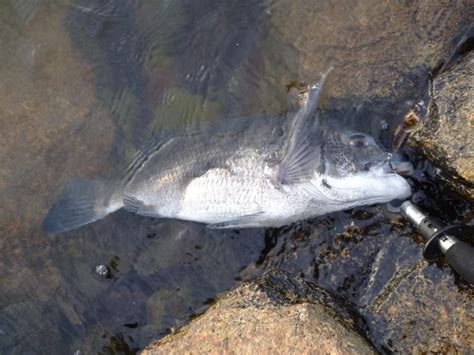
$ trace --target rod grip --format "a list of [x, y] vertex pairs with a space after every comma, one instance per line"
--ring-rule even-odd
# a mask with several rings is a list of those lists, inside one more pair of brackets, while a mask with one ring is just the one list
[[451, 247], [446, 251], [446, 256], [447, 260], [450, 265], [464, 280], [473, 285], [474, 285], [474, 247], [467, 243], [459, 241]]

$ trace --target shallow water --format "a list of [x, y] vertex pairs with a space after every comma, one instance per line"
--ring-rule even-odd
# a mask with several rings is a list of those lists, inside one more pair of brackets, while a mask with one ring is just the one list
[[[411, 228], [379, 206], [337, 213], [275, 230], [210, 231], [200, 224], [147, 218], [120, 211], [100, 221], [63, 235], [47, 236], [41, 229], [41, 221], [69, 179], [80, 176], [116, 177], [131, 156], [154, 133], [183, 128], [204, 121], [230, 120], [234, 117], [282, 115], [295, 104], [287, 89], [314, 81], [330, 65], [335, 66], [322, 101], [324, 117], [373, 135], [388, 148], [394, 129], [407, 110], [426, 98], [430, 72], [446, 59], [469, 18], [468, 3], [460, 2], [457, 7], [420, 1], [407, 5], [365, 0], [349, 4], [321, 1], [300, 2], [259, 0], [231, 1], [46, 1], [0, 1], [0, 207], [0, 353], [132, 353], [203, 311], [215, 297], [240, 282], [276, 268], [325, 288], [345, 300], [364, 321], [362, 331], [380, 351], [401, 351], [420, 346], [420, 350], [468, 350], [467, 336], [473, 328], [472, 293], [444, 264], [427, 264], [421, 260], [422, 246]], [[447, 221], [473, 222], [469, 204], [443, 185], [430, 165], [407, 151], [418, 166], [411, 180], [415, 191], [414, 200], [428, 211]], [[108, 279], [95, 276], [94, 266], [105, 264], [111, 270]], [[442, 322], [430, 332], [432, 322]], [[448, 334], [454, 339], [443, 339], [439, 334]]]

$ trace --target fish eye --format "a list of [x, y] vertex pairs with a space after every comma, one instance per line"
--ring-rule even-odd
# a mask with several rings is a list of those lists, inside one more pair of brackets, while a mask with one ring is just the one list
[[369, 163], [364, 164], [363, 169], [365, 171], [369, 171], [373, 164], [374, 163], [369, 162]]
[[350, 136], [349, 140], [349, 144], [354, 147], [357, 148], [362, 148], [367, 146], [368, 144], [368, 140], [366, 136], [362, 134], [354, 134]]

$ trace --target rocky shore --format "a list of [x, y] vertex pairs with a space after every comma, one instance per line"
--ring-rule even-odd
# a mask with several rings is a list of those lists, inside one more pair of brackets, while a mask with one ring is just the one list
[[441, 73], [434, 79], [430, 93], [431, 99], [428, 115], [410, 138], [409, 143], [421, 154], [427, 157], [439, 170], [444, 179], [458, 191], [470, 199], [474, 199], [474, 52], [470, 51], [466, 56], [461, 58], [445, 71]]
[[[225, 353], [250, 354], [376, 354], [374, 348], [360, 335], [355, 330], [354, 322], [347, 313], [343, 320], [331, 306], [291, 292], [291, 287], [282, 291], [272, 286], [272, 278], [279, 275], [270, 275], [259, 280], [245, 283], [217, 300], [205, 313], [177, 332], [152, 344], [143, 351], [143, 355], [194, 353], [218, 354]], [[303, 286], [299, 285], [300, 291]]]

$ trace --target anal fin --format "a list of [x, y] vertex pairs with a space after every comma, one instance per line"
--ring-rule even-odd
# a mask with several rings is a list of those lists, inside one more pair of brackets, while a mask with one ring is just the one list
[[261, 227], [258, 223], [260, 219], [265, 212], [262, 211], [258, 212], [241, 216], [234, 219], [207, 225], [207, 228], [212, 229], [225, 229], [240, 228]]
[[135, 196], [130, 194], [124, 194], [123, 198], [124, 208], [126, 210], [140, 215], [152, 217], [160, 217], [153, 206], [144, 205], [146, 204], [141, 200]]

